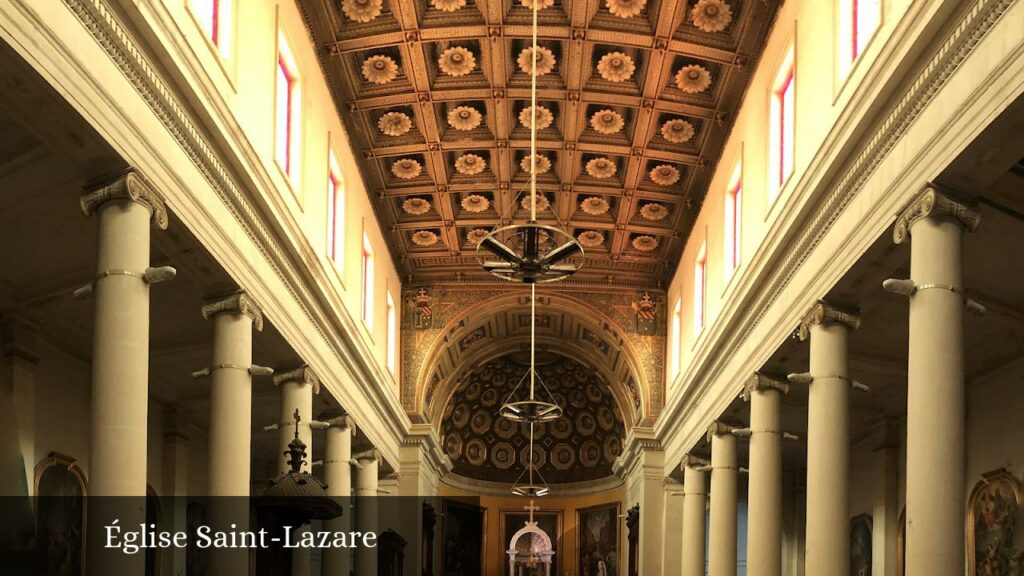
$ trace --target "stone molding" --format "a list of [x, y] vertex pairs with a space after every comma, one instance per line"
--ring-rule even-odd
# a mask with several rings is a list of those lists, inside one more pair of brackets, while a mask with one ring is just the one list
[[201, 309], [203, 317], [208, 320], [222, 313], [229, 313], [248, 316], [252, 319], [253, 324], [257, 331], [262, 331], [263, 327], [263, 319], [262, 310], [250, 296], [242, 291], [220, 300], [204, 305]]
[[742, 396], [743, 400], [749, 402], [755, 392], [764, 391], [776, 390], [783, 394], [787, 394], [790, 387], [788, 382], [785, 377], [781, 376], [770, 375], [760, 372], [756, 372], [744, 385]]
[[980, 224], [981, 216], [974, 208], [963, 201], [939, 189], [936, 185], [928, 183], [921, 192], [907, 204], [897, 217], [894, 229], [893, 237], [896, 244], [901, 244], [911, 237], [913, 225], [918, 221], [925, 218], [949, 217], [958, 221], [970, 232], [974, 232]]
[[301, 385], [312, 385], [314, 394], [319, 394], [321, 385], [321, 381], [314, 371], [306, 365], [285, 372], [277, 373], [273, 376], [273, 382], [275, 386], [279, 386], [289, 382], [297, 382]]
[[150, 184], [137, 172], [131, 170], [112, 182], [82, 195], [79, 201], [81, 209], [84, 215], [89, 216], [98, 210], [105, 202], [120, 200], [131, 201], [142, 205], [149, 209], [153, 219], [160, 229], [166, 229], [168, 225], [168, 214], [164, 200]]
[[832, 305], [823, 301], [819, 301], [810, 308], [801, 321], [798, 330], [799, 339], [804, 342], [810, 338], [810, 329], [817, 324], [835, 323], [842, 324], [854, 331], [858, 328], [861, 320], [859, 315], [855, 312]]

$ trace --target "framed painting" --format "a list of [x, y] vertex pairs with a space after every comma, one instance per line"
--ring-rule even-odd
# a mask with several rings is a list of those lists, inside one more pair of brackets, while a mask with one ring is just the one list
[[577, 510], [577, 531], [578, 535], [577, 556], [578, 572], [580, 576], [619, 576], [621, 573], [619, 565], [620, 536], [619, 529], [619, 502]]
[[872, 576], [872, 516], [862, 513], [851, 520], [850, 533], [850, 576]]
[[72, 457], [53, 452], [49, 456], [38, 463], [35, 470], [36, 517], [37, 539], [43, 546], [42, 552], [45, 559], [47, 576], [77, 576], [83, 573], [85, 565], [85, 553], [87, 486], [84, 473]]
[[1006, 574], [1020, 574], [1024, 567], [1024, 551], [1018, 551], [1013, 548], [1016, 518], [1021, 504], [1021, 487], [1017, 479], [1003, 468], [984, 474], [972, 490], [968, 502], [967, 533], [968, 576], [1000, 576]]
[[456, 500], [445, 499], [442, 504], [443, 508], [443, 519], [442, 576], [478, 576], [483, 573], [483, 563], [485, 523], [486, 510], [479, 506]]
[[[552, 564], [552, 574], [560, 574], [559, 570], [560, 562], [559, 555], [561, 548], [561, 525], [562, 519], [561, 512], [539, 510], [534, 512], [534, 520], [538, 523], [538, 528], [545, 532], [551, 540], [553, 549], [555, 553]], [[503, 575], [510, 576], [507, 558], [505, 554], [509, 547], [512, 536], [522, 528], [529, 519], [529, 513], [517, 510], [501, 510], [501, 550], [503, 558]]]

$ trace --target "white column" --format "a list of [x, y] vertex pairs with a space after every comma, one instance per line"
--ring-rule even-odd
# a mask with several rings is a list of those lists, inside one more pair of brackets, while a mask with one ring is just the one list
[[664, 515], [662, 572], [663, 576], [681, 576], [682, 564], [682, 557], [681, 552], [683, 540], [683, 525], [684, 497], [683, 487], [681, 483], [671, 478], [664, 478], [664, 497], [665, 508]]
[[710, 522], [708, 565], [708, 576], [737, 576], [737, 489], [738, 475], [736, 441], [732, 426], [716, 421], [709, 426], [708, 435], [712, 448], [711, 465]]
[[664, 454], [659, 443], [651, 440], [639, 441], [637, 452], [637, 463], [630, 473], [630, 484], [637, 487], [636, 500], [640, 505], [638, 553], [638, 569], [640, 574], [661, 574], [663, 557], [665, 501], [664, 486]]
[[[324, 464], [324, 480], [327, 485], [326, 491], [328, 496], [339, 499], [343, 507], [343, 516], [325, 521], [323, 529], [334, 532], [340, 531], [346, 533], [350, 531], [352, 515], [351, 501], [352, 475], [352, 438], [355, 432], [355, 427], [350, 417], [343, 415], [329, 420], [330, 427], [326, 429]], [[324, 576], [349, 576], [351, 555], [348, 549], [330, 547], [323, 551]]]
[[782, 458], [781, 403], [782, 395], [788, 392], [789, 385], [782, 379], [771, 378], [762, 374], [756, 374], [745, 385], [743, 398], [750, 403], [750, 423], [747, 547], [747, 571], [760, 576], [781, 576], [782, 562]]
[[[295, 430], [297, 425], [299, 439], [305, 444], [308, 457], [301, 466], [300, 472], [309, 473], [313, 450], [312, 436], [310, 424], [312, 420], [313, 396], [319, 393], [320, 382], [314, 371], [305, 365], [289, 371], [275, 374], [273, 378], [274, 384], [279, 387], [281, 396], [279, 427], [279, 460], [278, 473], [287, 473], [291, 471], [286, 454], [289, 444], [295, 437]], [[307, 548], [292, 549], [292, 576], [309, 576], [311, 569], [311, 550]], [[302, 538], [302, 534], [310, 529], [308, 525], [295, 529], [296, 538]], [[296, 411], [300, 414], [298, 423], [293, 419]]]
[[848, 339], [850, 331], [859, 325], [859, 316], [819, 301], [805, 316], [799, 328], [800, 340], [810, 340], [810, 383], [808, 404], [807, 459], [807, 512], [805, 562], [807, 574], [818, 576], [848, 576], [850, 556], [849, 527], [849, 393], [851, 386], [848, 369]]
[[706, 471], [710, 468], [710, 461], [688, 454], [683, 460], [684, 481], [683, 488], [684, 493], [682, 561], [682, 576], [704, 576], [706, 569], [706, 519], [708, 492]]
[[[356, 531], [364, 533], [369, 532], [380, 532], [377, 515], [378, 480], [379, 466], [381, 459], [379, 452], [374, 448], [356, 455], [355, 459], [357, 468], [353, 494], [356, 498], [356, 514], [355, 523]], [[375, 548], [361, 546], [355, 549], [355, 572], [357, 576], [377, 576], [377, 554]]]
[[980, 215], [967, 205], [929, 186], [906, 207], [897, 220], [894, 239], [898, 245], [911, 238], [911, 279], [913, 287], [910, 303], [908, 374], [906, 504], [906, 576], [943, 576], [962, 575], [964, 566], [965, 432], [965, 391], [964, 384], [962, 248], [964, 230], [974, 231], [980, 223]]

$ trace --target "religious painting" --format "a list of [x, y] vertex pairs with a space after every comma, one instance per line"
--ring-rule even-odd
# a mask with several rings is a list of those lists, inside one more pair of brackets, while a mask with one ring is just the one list
[[1014, 536], [1016, 519], [1021, 501], [1020, 483], [1006, 470], [1000, 469], [983, 475], [972, 491], [968, 503], [967, 534], [968, 576], [1015, 576], [1024, 575], [1024, 551], [1014, 550]]
[[577, 545], [578, 567], [580, 576], [616, 576], [620, 575], [619, 564], [619, 503], [612, 503], [578, 510], [577, 517], [578, 547]]
[[38, 540], [43, 547], [43, 554], [46, 560], [45, 576], [78, 576], [83, 573], [84, 561], [85, 509], [86, 486], [84, 475], [73, 458], [53, 453], [48, 457], [36, 466], [37, 526]]
[[469, 503], [445, 499], [443, 503], [443, 547], [442, 552], [443, 576], [478, 576], [483, 573], [483, 560], [485, 521], [485, 509]]
[[872, 576], [872, 517], [862, 513], [851, 520], [850, 533], [850, 552], [851, 556], [850, 567], [850, 576]]
[[[560, 562], [559, 558], [561, 529], [561, 513], [556, 511], [534, 510], [534, 520], [540, 529], [550, 538], [555, 554], [553, 558], [551, 574], [560, 574], [559, 569]], [[503, 556], [509, 548], [510, 542], [515, 533], [524, 527], [530, 516], [529, 512], [520, 510], [501, 510], [501, 519], [502, 532], [501, 539]], [[510, 574], [506, 556], [503, 563], [505, 576], [516, 576]]]

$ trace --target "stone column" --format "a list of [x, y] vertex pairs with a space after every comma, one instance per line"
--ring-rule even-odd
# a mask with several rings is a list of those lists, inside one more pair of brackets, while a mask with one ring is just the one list
[[716, 421], [710, 425], [707, 433], [712, 449], [711, 464], [710, 523], [708, 565], [708, 576], [737, 576], [737, 492], [738, 474], [736, 444], [732, 426]]
[[664, 496], [665, 510], [664, 514], [662, 576], [681, 576], [682, 564], [682, 555], [683, 529], [684, 493], [680, 482], [671, 478], [664, 478]]
[[690, 455], [683, 458], [682, 466], [684, 474], [684, 504], [683, 515], [682, 576], [704, 576], [706, 568], [706, 520], [708, 492], [706, 471], [710, 468], [710, 462], [705, 459]]
[[747, 571], [760, 576], [781, 576], [782, 558], [782, 458], [781, 403], [782, 395], [788, 392], [789, 384], [784, 380], [757, 373], [745, 385], [743, 398], [750, 403], [750, 423], [747, 552]]
[[[296, 425], [298, 429], [298, 437], [306, 446], [307, 454], [313, 455], [313, 448], [311, 426], [312, 418], [313, 396], [319, 393], [320, 382], [314, 371], [305, 365], [290, 371], [274, 374], [273, 383], [280, 388], [281, 400], [278, 429], [279, 435], [279, 473], [286, 473], [290, 471], [288, 451], [288, 444], [294, 439]], [[311, 568], [311, 550], [306, 548], [292, 550], [292, 576], [309, 576]], [[302, 463], [301, 472], [310, 473], [310, 457]], [[295, 530], [296, 538], [302, 538], [302, 534], [310, 529], [307, 525]], [[298, 423], [293, 419], [296, 411], [300, 414]]]
[[850, 556], [849, 529], [849, 393], [852, 382], [848, 373], [848, 338], [850, 331], [859, 327], [859, 317], [848, 311], [820, 302], [812, 307], [799, 325], [800, 340], [810, 340], [810, 373], [801, 377], [793, 374], [792, 380], [809, 380], [807, 448], [807, 513], [805, 559], [806, 573], [818, 576], [848, 576]]
[[965, 431], [965, 408], [963, 322], [964, 296], [962, 282], [963, 232], [975, 230], [980, 223], [980, 215], [965, 203], [946, 194], [929, 185], [898, 217], [893, 238], [898, 245], [912, 238], [910, 286], [886, 286], [891, 290], [910, 294], [906, 488], [906, 567], [908, 576], [949, 576], [962, 574], [964, 565]]
[[[352, 486], [352, 438], [355, 433], [355, 427], [350, 417], [345, 414], [327, 421], [330, 425], [326, 430], [324, 465], [324, 480], [327, 485], [326, 491], [328, 496], [339, 499], [343, 507], [343, 516], [325, 521], [323, 529], [334, 532], [349, 532], [352, 524], [351, 490]], [[324, 576], [349, 576], [351, 560], [351, 555], [348, 549], [331, 547], [323, 550]]]
[[[379, 453], [375, 448], [358, 454], [354, 457], [357, 468], [353, 494], [356, 498], [355, 523], [356, 531], [363, 533], [372, 532], [380, 534], [382, 527], [378, 526], [377, 507], [379, 466], [381, 458]], [[377, 554], [375, 548], [360, 546], [355, 549], [355, 575], [360, 576], [377, 576]]]
[[[188, 487], [189, 439], [185, 414], [178, 408], [164, 410], [164, 433], [162, 449], [162, 483], [163, 491], [161, 498], [163, 516], [161, 529], [175, 532], [186, 531], [188, 527], [186, 522]], [[186, 571], [187, 549], [173, 547], [161, 551], [160, 557], [161, 567], [160, 573], [175, 576], [184, 576]]]

